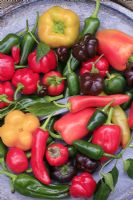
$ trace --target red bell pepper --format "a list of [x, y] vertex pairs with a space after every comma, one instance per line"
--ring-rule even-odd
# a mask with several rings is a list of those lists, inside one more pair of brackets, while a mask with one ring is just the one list
[[56, 121], [54, 125], [54, 129], [61, 134], [61, 136], [66, 143], [71, 145], [74, 141], [82, 138], [88, 134], [89, 133], [87, 129], [87, 125], [90, 118], [95, 111], [95, 109], [91, 108], [89, 108], [76, 113], [68, 113], [63, 116], [58, 120]]
[[85, 173], [81, 173], [80, 175], [74, 177], [72, 181], [72, 183], [70, 187], [70, 194], [72, 197], [81, 198], [79, 197], [84, 198], [91, 197], [95, 191], [96, 187], [96, 182], [93, 178], [92, 175], [86, 172], [83, 172]]
[[70, 110], [70, 112], [74, 113], [87, 108], [92, 107], [102, 107], [106, 106], [109, 102], [113, 101], [112, 106], [114, 106], [122, 104], [128, 101], [130, 97], [127, 95], [119, 94], [115, 94], [117, 95], [101, 96], [76, 96], [76, 97], [74, 96], [69, 98], [68, 100], [68, 104], [65, 106], [68, 107]]
[[[121, 130], [120, 126], [113, 124], [111, 124], [111, 121], [113, 109], [112, 107], [109, 112], [108, 120], [107, 120], [106, 124], [103, 125], [95, 130], [93, 133], [92, 143], [95, 144], [100, 145], [103, 149], [105, 153], [114, 154], [118, 149], [120, 145], [122, 134], [121, 135]], [[103, 157], [100, 159], [103, 161], [107, 158]]]
[[5, 107], [12, 102], [14, 93], [13, 87], [12, 87], [11, 83], [7, 81], [7, 82], [0, 83], [0, 108], [4, 108]]
[[60, 166], [65, 164], [68, 160], [69, 155], [68, 148], [62, 144], [60, 143], [54, 143], [50, 145], [49, 145], [46, 152], [46, 158], [48, 162], [51, 166]]
[[133, 37], [129, 36], [125, 33], [122, 32], [118, 30], [105, 29], [100, 31], [99, 31], [96, 36], [99, 42], [99, 49], [100, 53], [104, 54], [104, 55], [107, 59], [112, 67], [117, 70], [120, 71], [124, 71], [126, 68], [126, 66], [130, 57], [132, 56], [133, 52]]
[[37, 63], [36, 52], [36, 51], [33, 52], [29, 54], [28, 59], [28, 64], [29, 68], [33, 70], [34, 72], [39, 73], [48, 73], [50, 71], [54, 70], [57, 66], [57, 61], [55, 53], [53, 50], [51, 50], [46, 54], [48, 55], [43, 56]]
[[32, 170], [34, 175], [38, 180], [44, 184], [49, 185], [51, 182], [48, 172], [44, 164], [44, 157], [46, 149], [46, 145], [49, 135], [48, 131], [45, 131], [40, 128], [37, 128], [33, 133], [32, 149], [31, 154], [31, 162]]
[[102, 56], [98, 57], [100, 56], [95, 56], [94, 58], [90, 59], [87, 61], [82, 63], [81, 66], [80, 71], [80, 75], [81, 75], [87, 72], [99, 73], [101, 76], [101, 77], [105, 77], [107, 72], [108, 72], [109, 64], [107, 59], [103, 56], [101, 57]]
[[63, 94], [63, 92], [65, 88], [65, 83], [64, 79], [65, 79], [61, 74], [60, 72], [55, 71], [51, 71], [46, 74], [44, 76], [42, 80], [43, 84], [47, 86], [48, 94], [52, 96], [60, 95], [62, 92]]
[[17, 174], [22, 173], [28, 169], [28, 160], [25, 153], [20, 149], [16, 148], [10, 148], [8, 152], [7, 151], [6, 159], [6, 163], [9, 169], [13, 172]]
[[20, 47], [18, 46], [13, 46], [11, 50], [11, 54], [15, 64], [18, 64], [20, 61]]
[[128, 124], [131, 129], [133, 129], [133, 102], [132, 102], [129, 113], [128, 118]]
[[31, 94], [35, 93], [37, 89], [37, 85], [39, 81], [39, 76], [38, 74], [33, 72], [32, 70], [28, 68], [23, 68], [25, 69], [20, 69], [16, 70], [16, 71], [12, 79], [12, 82], [15, 87], [17, 87], [14, 98], [16, 99], [16, 96], [19, 90], [20, 92], [20, 89], [23, 94]]
[[15, 71], [14, 62], [13, 58], [7, 55], [0, 53], [0, 81], [6, 81], [11, 80]]

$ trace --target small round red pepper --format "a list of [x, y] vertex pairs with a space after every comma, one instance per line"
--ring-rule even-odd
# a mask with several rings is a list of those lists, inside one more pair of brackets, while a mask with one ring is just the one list
[[15, 64], [18, 64], [20, 61], [20, 47], [18, 46], [13, 46], [11, 50], [11, 54]]
[[64, 79], [65, 79], [61, 74], [60, 72], [54, 71], [50, 71], [52, 72], [47, 72], [49, 73], [45, 74], [42, 80], [43, 84], [47, 86], [48, 92], [49, 95], [54, 96], [61, 94], [64, 91], [65, 87], [65, 83]]
[[39, 76], [38, 74], [33, 72], [32, 70], [28, 68], [23, 68], [25, 69], [20, 69], [16, 70], [16, 71], [12, 79], [12, 82], [15, 87], [17, 87], [14, 98], [16, 99], [16, 96], [19, 90], [20, 92], [20, 89], [23, 94], [31, 94], [35, 93], [37, 89], [37, 85], [39, 81]]
[[34, 72], [39, 73], [48, 73], [50, 71], [54, 70], [57, 66], [57, 60], [55, 52], [52, 50], [51, 50], [37, 62], [37, 60], [36, 51], [33, 52], [29, 54], [28, 59], [28, 64], [29, 68], [33, 70]]
[[0, 53], [0, 81], [6, 81], [11, 80], [15, 71], [14, 62], [13, 58], [7, 55]]
[[93, 70], [93, 65], [95, 68], [96, 73], [99, 73], [101, 77], [105, 77], [107, 72], [108, 72], [109, 64], [107, 60], [104, 56], [100, 57], [102, 56], [98, 57], [100, 56], [95, 56], [94, 58], [90, 59], [87, 61], [82, 63], [81, 66], [80, 71], [80, 75], [81, 75], [87, 72], [91, 72], [92, 68]]
[[46, 156], [48, 163], [52, 166], [60, 166], [66, 163], [68, 160], [69, 155], [68, 148], [62, 144], [58, 143], [54, 143], [50, 145], [49, 145], [47, 150], [46, 152]]
[[72, 181], [72, 185], [70, 187], [70, 195], [73, 197], [80, 198], [80, 197], [84, 198], [91, 197], [93, 194], [96, 188], [96, 183], [91, 174], [90, 174], [86, 172], [83, 172], [85, 173], [81, 173], [80, 175], [74, 177]]
[[0, 108], [4, 108], [5, 107], [10, 103], [11, 103], [11, 102], [13, 99], [14, 91], [12, 86], [10, 82], [6, 81], [7, 82], [0, 83]]
[[6, 159], [6, 163], [9, 169], [13, 172], [18, 174], [23, 172], [27, 170], [28, 168], [28, 160], [25, 153], [20, 149], [16, 148], [10, 148], [7, 154]]

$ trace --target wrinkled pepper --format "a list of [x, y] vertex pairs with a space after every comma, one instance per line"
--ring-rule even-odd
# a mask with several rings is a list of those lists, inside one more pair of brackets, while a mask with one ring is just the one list
[[87, 109], [85, 109], [79, 112], [75, 113], [68, 113], [63, 116], [58, 120], [55, 122], [54, 127], [55, 130], [60, 133], [62, 138], [66, 143], [71, 145], [74, 141], [82, 138], [87, 135], [89, 131], [87, 129], [87, 124], [89, 120], [93, 113], [94, 113], [95, 109], [91, 108]]
[[65, 9], [59, 6], [54, 6], [41, 15], [39, 19], [38, 30], [38, 35], [40, 40], [48, 45], [53, 48], [63, 46], [68, 46], [68, 47], [74, 44], [77, 39], [79, 34], [79, 30], [80, 24], [79, 18], [76, 13], [68, 9]]
[[18, 110], [13, 110], [15, 111], [10, 111], [7, 115], [4, 120], [4, 123], [2, 127], [0, 127], [0, 136], [4, 144], [8, 147], [15, 147], [20, 148], [20, 149], [25, 151], [30, 149], [32, 144], [32, 133], [40, 124], [38, 118], [33, 115], [29, 113], [24, 114], [24, 113]]
[[107, 59], [112, 67], [117, 70], [120, 71], [124, 71], [127, 67], [128, 61], [133, 55], [133, 37], [129, 36], [125, 33], [118, 30], [109, 29], [105, 29], [100, 31], [97, 33], [97, 38], [99, 42], [99, 49], [100, 53], [104, 54], [104, 55]]
[[131, 129], [133, 129], [133, 102], [132, 102], [129, 113], [128, 118], [128, 124]]

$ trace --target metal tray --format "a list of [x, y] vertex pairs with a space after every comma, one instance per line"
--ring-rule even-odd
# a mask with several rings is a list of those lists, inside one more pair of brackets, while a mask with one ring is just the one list
[[[0, 10], [0, 40], [7, 34], [11, 32], [17, 32], [23, 30], [25, 27], [25, 22], [28, 17], [30, 23], [28, 24], [33, 25], [36, 17], [36, 11], [39, 11], [40, 15], [45, 10], [54, 5], [59, 5], [74, 10], [80, 16], [81, 22], [81, 27], [85, 18], [85, 17], [89, 16], [94, 8], [95, 3], [94, 1], [80, 0], [27, 0], [23, 0], [23, 1], [14, 5], [4, 9], [2, 12]], [[121, 30], [129, 34], [129, 35], [133, 35], [133, 12], [115, 3], [108, 1], [102, 1], [102, 3], [99, 15], [101, 22], [101, 28], [113, 28]], [[109, 200], [131, 200], [133, 197], [133, 180], [129, 179], [124, 173], [122, 168], [122, 161], [120, 160], [117, 164], [119, 171], [119, 180], [115, 192], [110, 195]], [[6, 176], [0, 176], [0, 200], [34, 200], [31, 198], [25, 197], [16, 193], [12, 195], [10, 191], [9, 180]], [[132, 149], [125, 152], [124, 158], [132, 157], [133, 153]], [[114, 160], [106, 167], [105, 172], [111, 169], [114, 163]], [[99, 178], [97, 173], [93, 176], [98, 180]], [[72, 199], [71, 197], [66, 199]]]

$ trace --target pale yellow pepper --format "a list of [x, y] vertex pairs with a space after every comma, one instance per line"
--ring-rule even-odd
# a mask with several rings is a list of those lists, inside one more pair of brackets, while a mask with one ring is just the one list
[[80, 22], [79, 18], [77, 14], [71, 10], [62, 8], [63, 7], [57, 6], [55, 6], [49, 9], [40, 16], [38, 24], [38, 33], [39, 39], [43, 42], [47, 44], [51, 47], [54, 48], [62, 46], [70, 47], [71, 46], [75, 43], [79, 35]]
[[29, 113], [24, 114], [23, 112], [18, 110], [14, 110], [14, 111], [9, 112], [5, 118], [4, 123], [5, 124], [1, 127], [0, 128], [0, 136], [4, 144], [8, 147], [16, 147], [21, 149], [25, 151], [30, 149], [32, 144], [32, 134], [34, 130], [40, 126], [40, 124], [39, 119], [35, 116]]

